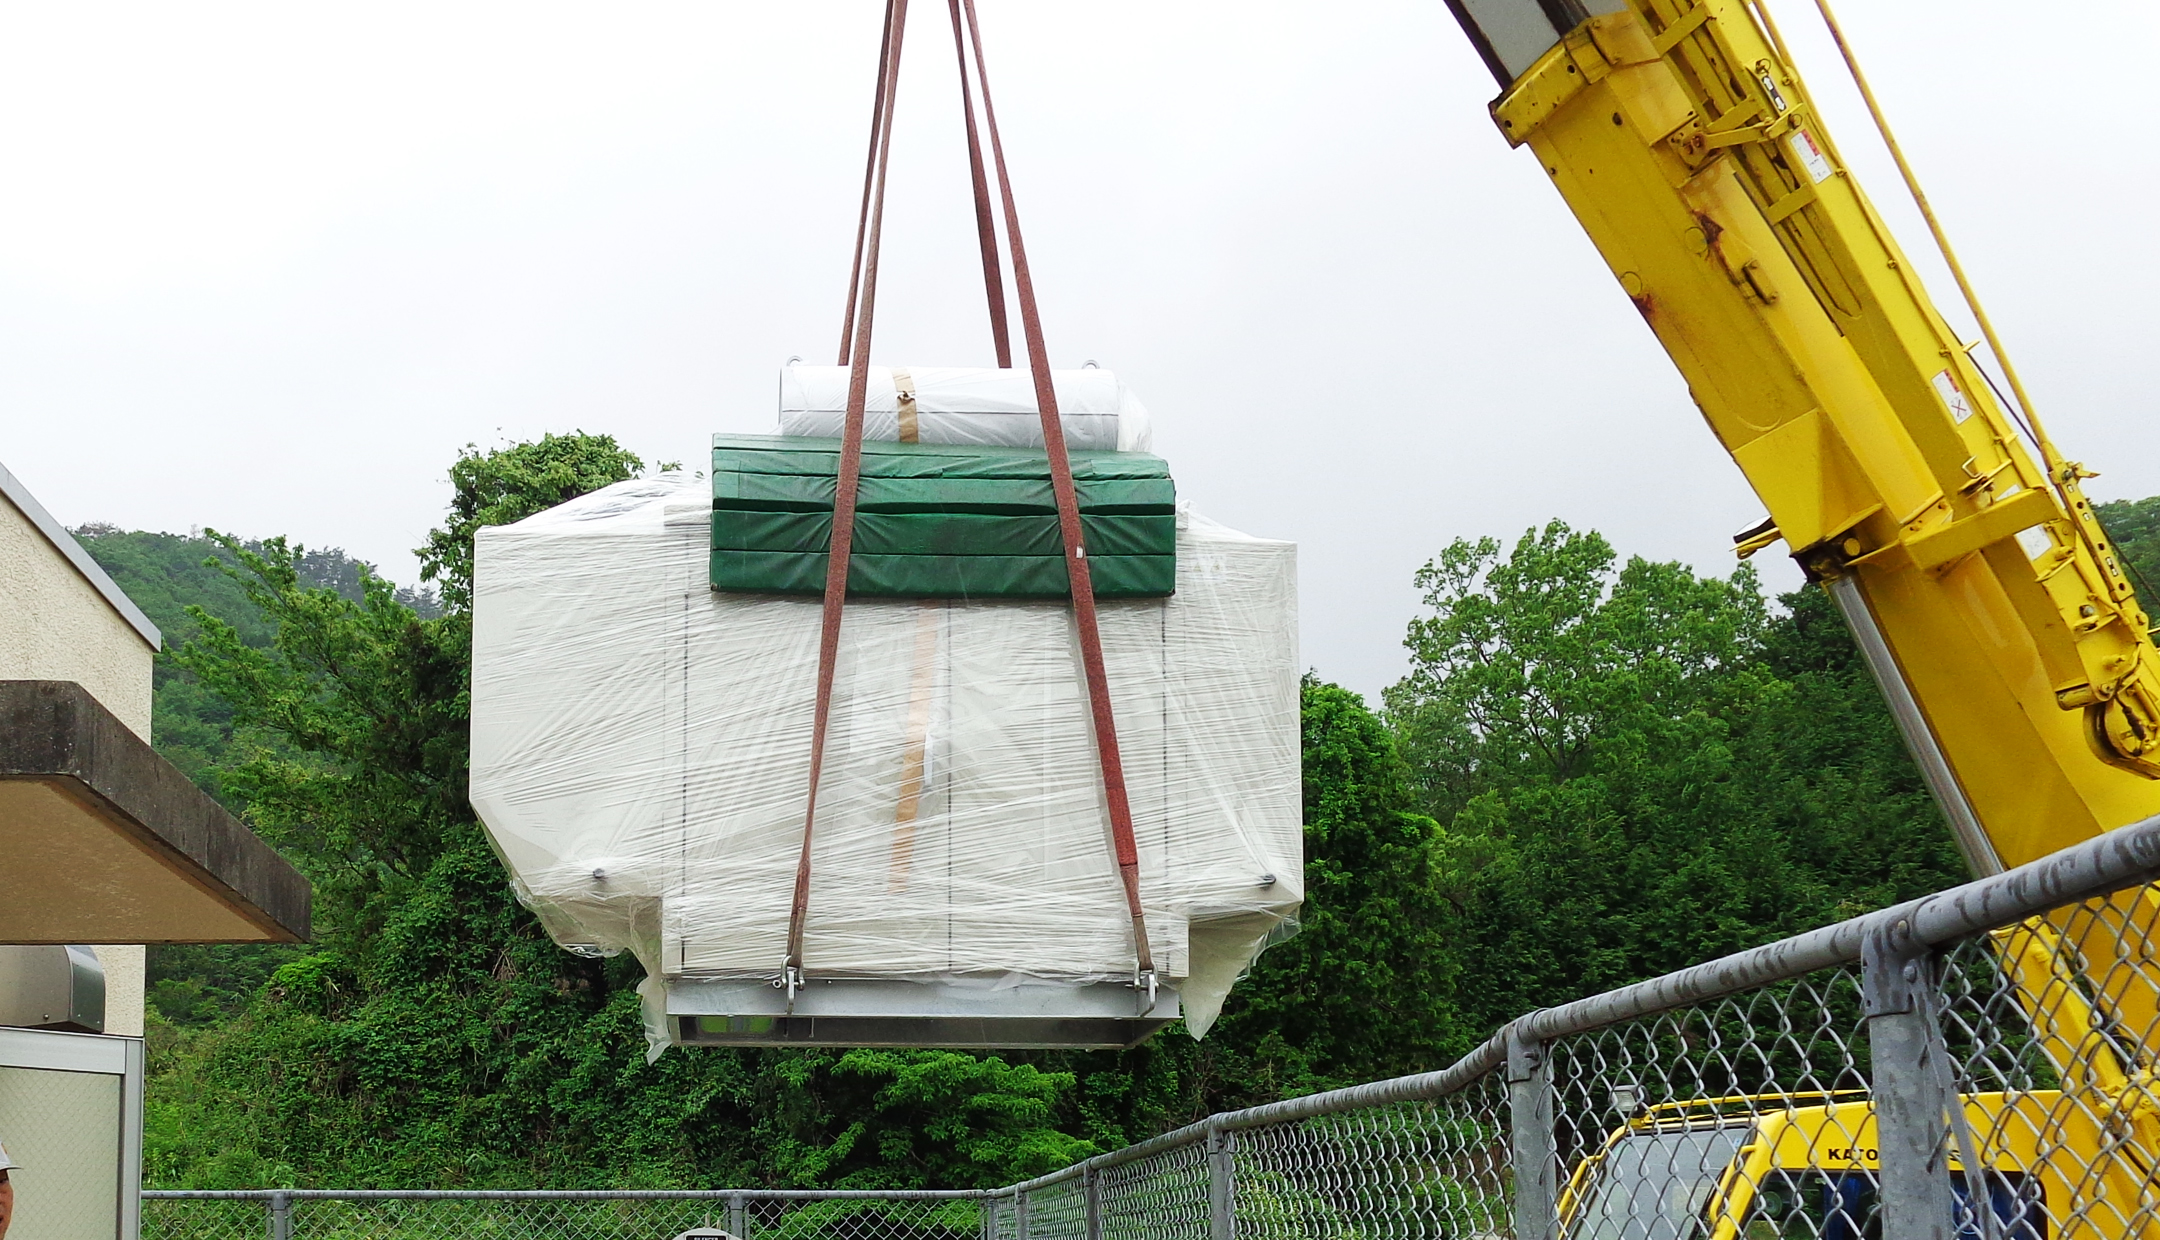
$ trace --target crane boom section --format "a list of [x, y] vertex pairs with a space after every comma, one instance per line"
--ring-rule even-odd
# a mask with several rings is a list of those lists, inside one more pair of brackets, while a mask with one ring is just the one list
[[1743, 553], [1780, 537], [1814, 580], [1830, 582], [1856, 626], [1876, 629], [1875, 670], [1896, 706], [1902, 687], [1911, 718], [1901, 720], [1935, 786], [1973, 868], [1983, 873], [2025, 862], [2160, 810], [2160, 664], [2145, 615], [2081, 489], [2078, 465], [2035, 462], [1980, 367], [1943, 318], [1839, 155], [1765, 17], [1736, 0], [1556, 0], [1450, 0], [1506, 88], [1491, 113], [1509, 142], [1532, 150], [1687, 381], [1698, 407], [1768, 508], [1771, 522], [1741, 538]]

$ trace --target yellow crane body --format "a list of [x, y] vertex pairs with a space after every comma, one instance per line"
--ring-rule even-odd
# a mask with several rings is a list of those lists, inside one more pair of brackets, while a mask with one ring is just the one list
[[[1447, 0], [1504, 88], [1490, 112], [1509, 143], [1532, 151], [1687, 382], [1697, 407], [1765, 504], [1770, 519], [1734, 539], [1743, 556], [1779, 540], [1839, 605], [1972, 869], [1984, 876], [2160, 813], [2160, 661], [2145, 613], [2080, 484], [2090, 473], [2059, 455], [2029, 408], [2014, 409], [1942, 316], [1826, 131], [1763, 0]], [[2067, 1107], [2115, 1117], [2120, 1139], [2109, 1155], [2149, 1177], [2160, 1160], [2160, 1108], [2153, 1105], [2160, 1008], [2150, 964], [2160, 933], [2160, 895], [2149, 887], [2117, 894], [2104, 909], [2063, 912], [1997, 941], [2066, 1089]]]
[[[1880, 634], [1876, 668], [1908, 733], [1975, 872], [1995, 872], [2160, 811], [2160, 667], [2145, 615], [2079, 487], [2079, 467], [2036, 463], [1986, 376], [1939, 312], [1823, 128], [1766, 15], [1739, 0], [1611, 0], [1562, 31], [1562, 0], [1521, 0], [1512, 31], [1506, 0], [1459, 0], [1458, 13], [1505, 76], [1493, 44], [1525, 61], [1491, 111], [1509, 142], [1532, 150], [1687, 381], [1701, 413], [1764, 501], [1771, 520], [1742, 540], [1744, 552], [1781, 538], [1814, 579], [1830, 583], [1849, 619]], [[1518, 36], [1543, 15], [1552, 45], [1537, 51]]]

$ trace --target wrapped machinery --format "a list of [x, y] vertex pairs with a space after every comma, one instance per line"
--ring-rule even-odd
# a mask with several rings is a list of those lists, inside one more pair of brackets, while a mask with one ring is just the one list
[[[868, 443], [818, 810], [800, 993], [779, 987], [805, 797], [837, 443], [821, 436], [715, 437], [710, 480], [674, 473], [618, 484], [477, 538], [471, 798], [527, 906], [572, 951], [637, 954], [655, 1045], [796, 1043], [1075, 1047], [1129, 1045], [1182, 1014], [1197, 1037], [1212, 1023], [1230, 986], [1270, 938], [1290, 932], [1303, 894], [1294, 546], [1235, 533], [1178, 503], [1164, 462], [1130, 448], [1146, 415], [1106, 371], [1059, 372], [1106, 392], [1105, 447], [1071, 454], [1101, 603], [1100, 630], [1139, 849], [1141, 893], [1159, 986], [1136, 986], [1133, 932], [1106, 837], [1104, 802], [1040, 444], [1027, 444], [1032, 393], [916, 423], [916, 442]], [[927, 372], [956, 390], [996, 390], [995, 372]]]

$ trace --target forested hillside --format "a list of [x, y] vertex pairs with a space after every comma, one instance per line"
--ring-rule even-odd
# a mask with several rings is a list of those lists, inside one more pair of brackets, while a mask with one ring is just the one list
[[[73, 533], [160, 630], [168, 649], [153, 663], [153, 732], [158, 750], [206, 791], [239, 810], [244, 804], [221, 789], [221, 772], [236, 759], [231, 705], [203, 685], [172, 656], [201, 630], [190, 607], [233, 627], [244, 644], [258, 648], [270, 647], [276, 631], [236, 579], [222, 569], [236, 563], [233, 553], [212, 537], [122, 530], [106, 524], [89, 524]], [[298, 948], [268, 945], [251, 947], [156, 946], [150, 952], [149, 1001], [169, 1022], [186, 1025], [214, 1022], [236, 1014], [277, 967], [302, 953]], [[374, 569], [334, 548], [307, 551], [296, 558], [295, 567], [301, 581], [348, 598], [359, 598], [363, 573]], [[440, 606], [431, 590], [397, 590], [398, 600], [422, 615], [438, 615]], [[281, 748], [275, 736], [255, 735], [250, 743]], [[246, 542], [241, 548], [260, 552], [260, 544]]]
[[[515, 901], [464, 800], [471, 538], [478, 526], [513, 520], [645, 468], [606, 436], [570, 435], [459, 458], [451, 513], [421, 551], [429, 595], [398, 589], [341, 553], [225, 538], [83, 530], [86, 543], [169, 634], [158, 672], [157, 742], [308, 872], [317, 885], [319, 941], [305, 948], [157, 948], [148, 1171], [157, 1186], [965, 1186], [1007, 1182], [1229, 1107], [1444, 1063], [1518, 1012], [1764, 940], [1957, 881], [1958, 861], [1835, 614], [1812, 591], [1767, 601], [1746, 568], [1723, 580], [1621, 556], [1596, 534], [1554, 524], [1509, 544], [1454, 541], [1419, 576], [1428, 606], [1407, 631], [1414, 669], [1379, 708], [1308, 676], [1303, 711], [1308, 900], [1302, 933], [1263, 956], [1204, 1043], [1174, 1028], [1128, 1053], [971, 1055], [936, 1051], [676, 1050], [647, 1065], [630, 959], [588, 960], [557, 950]], [[2125, 551], [2160, 577], [2160, 499], [2103, 509]]]
[[[229, 567], [235, 562], [232, 553], [212, 537], [122, 530], [107, 524], [88, 524], [72, 532], [162, 632], [169, 651], [181, 648], [200, 628], [187, 609], [197, 606], [218, 620], [235, 627], [246, 645], [268, 647], [275, 631], [247, 597], [239, 582], [210, 561]], [[219, 765], [227, 759], [232, 737], [230, 706], [202, 689], [193, 676], [168, 656], [159, 658], [154, 667], [154, 731], [160, 751], [215, 796]], [[330, 589], [348, 598], [359, 598], [362, 574], [374, 568], [334, 548], [306, 551], [295, 564], [301, 579], [310, 586]], [[399, 590], [398, 600], [425, 616], [441, 610], [432, 591]], [[242, 543], [247, 550], [261, 551], [259, 543]]]

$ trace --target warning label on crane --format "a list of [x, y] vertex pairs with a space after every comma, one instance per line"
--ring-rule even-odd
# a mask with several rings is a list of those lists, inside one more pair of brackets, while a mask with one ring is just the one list
[[1972, 417], [1975, 411], [1970, 399], [1960, 388], [1952, 371], [1946, 368], [1933, 377], [1932, 384], [1956, 423], [1961, 424]]
[[1789, 147], [1807, 170], [1813, 182], [1820, 183], [1832, 175], [1832, 167], [1827, 157], [1808, 130], [1798, 128], [1787, 139]]

